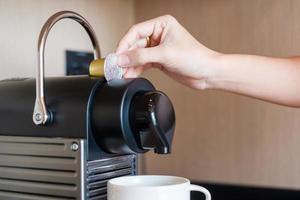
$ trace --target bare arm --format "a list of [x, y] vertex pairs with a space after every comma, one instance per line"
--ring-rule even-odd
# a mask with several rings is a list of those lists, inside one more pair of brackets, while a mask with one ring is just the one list
[[300, 107], [300, 57], [288, 58], [275, 58], [258, 56], [248, 55], [224, 55], [224, 54], [215, 59], [215, 66], [212, 75], [206, 79], [207, 88], [220, 89], [257, 98], [279, 104], [291, 106]]
[[[300, 57], [296, 58], [275, 58], [251, 55], [223, 54], [210, 49], [201, 44], [180, 25], [175, 18], [168, 16], [163, 16], [138, 24], [132, 27], [120, 42], [117, 51], [119, 65], [125, 68], [125, 78], [129, 78], [136, 77], [149, 68], [158, 68], [174, 79], [192, 88], [200, 90], [209, 89], [218, 89], [249, 96], [271, 102], [289, 106], [300, 107]], [[151, 45], [149, 49], [145, 47], [145, 37], [151, 37]]]

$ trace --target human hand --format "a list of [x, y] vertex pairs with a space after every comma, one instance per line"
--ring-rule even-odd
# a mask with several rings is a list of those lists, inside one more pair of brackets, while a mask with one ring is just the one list
[[[190, 87], [197, 89], [206, 89], [206, 79], [213, 71], [214, 58], [220, 54], [207, 48], [196, 40], [173, 16], [166, 15], [134, 25], [121, 40], [116, 52], [118, 56], [118, 64], [125, 69], [124, 78], [134, 78], [140, 75], [144, 71], [150, 68], [158, 68], [174, 79]], [[147, 37], [150, 37], [150, 46], [147, 48]]]

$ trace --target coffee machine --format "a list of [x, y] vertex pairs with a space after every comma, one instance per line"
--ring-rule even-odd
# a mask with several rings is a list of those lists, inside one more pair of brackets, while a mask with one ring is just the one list
[[106, 200], [106, 183], [110, 178], [137, 174], [137, 154], [154, 150], [155, 153], [164, 154], [170, 153], [175, 125], [175, 113], [171, 102], [165, 94], [159, 91], [147, 80], [142, 78], [130, 79], [118, 79], [107, 82], [104, 77], [75, 76], [44, 78], [44, 52], [47, 36], [53, 25], [62, 19], [73, 19], [84, 27], [91, 39], [94, 49], [95, 60], [100, 57], [100, 49], [92, 27], [81, 15], [70, 11], [62, 11], [51, 16], [42, 28], [38, 43], [38, 65], [36, 78], [23, 78], [0, 80], [0, 200]]

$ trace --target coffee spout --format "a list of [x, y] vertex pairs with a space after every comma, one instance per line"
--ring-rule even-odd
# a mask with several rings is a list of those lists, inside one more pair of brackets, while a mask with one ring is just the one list
[[166, 95], [161, 92], [157, 91], [153, 91], [137, 95], [134, 102], [134, 115], [133, 120], [131, 124], [134, 128], [136, 133], [136, 138], [140, 139], [141, 148], [146, 150], [153, 149], [155, 153], [160, 154], [169, 154], [171, 151], [171, 147], [175, 126], [175, 113], [172, 105], [170, 101]]

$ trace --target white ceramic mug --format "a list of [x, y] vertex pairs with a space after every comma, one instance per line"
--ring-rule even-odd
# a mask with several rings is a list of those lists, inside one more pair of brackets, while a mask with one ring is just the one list
[[185, 178], [172, 176], [163, 176], [150, 175], [146, 176], [130, 176], [115, 178], [108, 181], [108, 200], [190, 200], [190, 191], [197, 191], [202, 192], [205, 196], [207, 200], [211, 200], [211, 196], [208, 190], [200, 186], [190, 184], [189, 180]]

